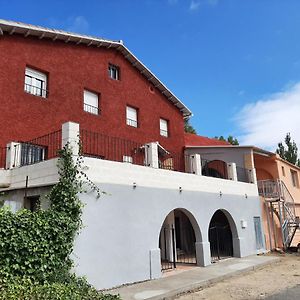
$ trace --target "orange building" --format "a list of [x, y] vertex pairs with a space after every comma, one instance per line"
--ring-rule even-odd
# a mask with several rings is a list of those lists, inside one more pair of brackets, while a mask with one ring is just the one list
[[261, 200], [263, 221], [266, 243], [266, 248], [270, 250], [277, 248], [286, 248], [290, 246], [297, 246], [300, 242], [300, 231], [296, 229], [299, 228], [300, 204], [300, 186], [299, 182], [300, 176], [300, 168], [283, 159], [279, 155], [255, 147], [253, 150], [254, 161], [258, 183], [259, 192]]

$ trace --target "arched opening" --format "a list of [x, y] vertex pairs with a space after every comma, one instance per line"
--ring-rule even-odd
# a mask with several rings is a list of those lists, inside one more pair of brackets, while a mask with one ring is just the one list
[[209, 227], [209, 237], [211, 256], [211, 262], [215, 262], [219, 260], [233, 256], [233, 236], [229, 220], [225, 214], [222, 210], [217, 210], [214, 214], [210, 222]]
[[206, 160], [202, 160], [202, 175], [206, 176], [219, 178], [228, 179], [227, 166], [227, 165], [224, 161], [218, 160], [211, 160], [213, 161]]
[[161, 251], [161, 269], [166, 270], [175, 268], [179, 265], [186, 264], [193, 265], [197, 265], [196, 253], [196, 249], [195, 242], [201, 238], [200, 230], [194, 217], [187, 211], [183, 209], [175, 209], [168, 214], [164, 221], [160, 232], [159, 243], [159, 247]]

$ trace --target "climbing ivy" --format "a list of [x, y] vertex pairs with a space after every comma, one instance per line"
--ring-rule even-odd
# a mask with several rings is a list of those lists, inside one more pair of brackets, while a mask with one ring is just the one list
[[[82, 192], [86, 182], [96, 193], [99, 197], [102, 193], [97, 186], [90, 181], [84, 180], [87, 176], [82, 172], [82, 157], [74, 158], [71, 147], [68, 143], [59, 153], [58, 165], [59, 181], [52, 189], [47, 198], [50, 203], [50, 208], [46, 210], [40, 209], [34, 212], [24, 209], [18, 211], [14, 213], [8, 207], [4, 206], [0, 209], [0, 294], [8, 291], [8, 287], [11, 287], [12, 282], [26, 282], [43, 290], [46, 285], [63, 284], [70, 281], [71, 276], [70, 274], [72, 263], [70, 256], [73, 250], [74, 240], [76, 235], [81, 227], [82, 204], [77, 194]], [[13, 290], [21, 291], [13, 283]], [[25, 285], [19, 284], [18, 287]]]

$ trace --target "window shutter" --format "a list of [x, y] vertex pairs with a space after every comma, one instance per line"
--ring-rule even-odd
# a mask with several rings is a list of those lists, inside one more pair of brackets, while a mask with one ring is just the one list
[[98, 108], [98, 95], [96, 94], [85, 90], [84, 93], [84, 104], [85, 104]]
[[129, 107], [127, 105], [126, 114], [127, 119], [129, 119], [137, 122], [137, 110], [135, 108]]

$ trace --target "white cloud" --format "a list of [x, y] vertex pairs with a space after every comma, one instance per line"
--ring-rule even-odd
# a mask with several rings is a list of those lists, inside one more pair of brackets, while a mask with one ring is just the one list
[[68, 23], [67, 30], [69, 31], [81, 33], [87, 33], [87, 32], [89, 29], [89, 24], [85, 17], [83, 16], [75, 16], [77, 17], [72, 17], [68, 19]]
[[201, 3], [199, 2], [201, 1], [196, 1], [192, 0], [190, 4], [189, 10], [190, 9], [191, 11], [195, 11], [199, 9]]
[[277, 147], [278, 142], [283, 141], [286, 133], [290, 132], [292, 137], [300, 148], [300, 82], [299, 82], [290, 86], [281, 92], [272, 94], [256, 102], [244, 106], [240, 112], [236, 115], [235, 120], [241, 131], [241, 136], [238, 137], [241, 144], [248, 145], [255, 145], [270, 150], [274, 151]]

